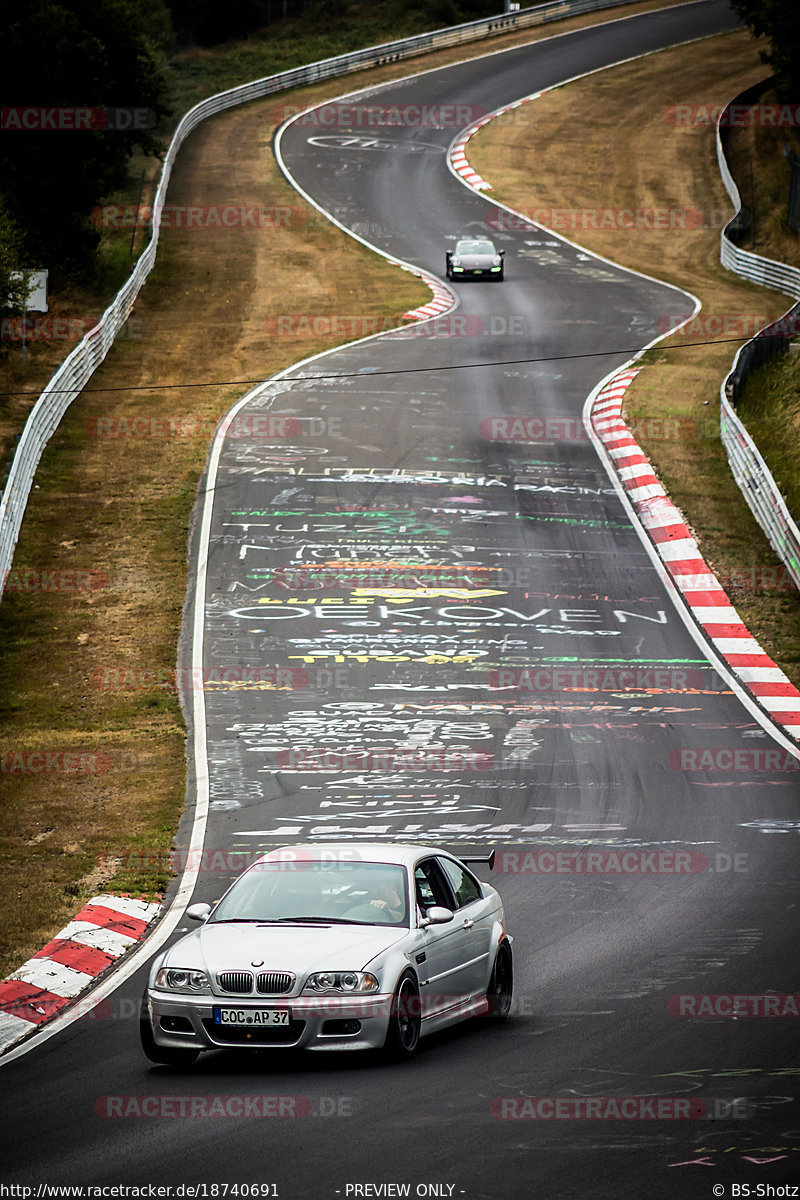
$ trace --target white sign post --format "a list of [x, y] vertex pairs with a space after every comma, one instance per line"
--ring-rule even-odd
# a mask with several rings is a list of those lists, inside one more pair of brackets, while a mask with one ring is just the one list
[[29, 294], [23, 302], [22, 327], [22, 358], [27, 359], [26, 333], [27, 311], [41, 312], [46, 313], [48, 309], [48, 270], [37, 270], [30, 269], [12, 273], [14, 281], [24, 279], [28, 282], [30, 289]]

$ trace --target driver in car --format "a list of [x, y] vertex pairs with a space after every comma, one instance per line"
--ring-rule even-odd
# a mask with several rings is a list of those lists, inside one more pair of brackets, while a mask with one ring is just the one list
[[394, 922], [401, 920], [405, 914], [405, 907], [404, 900], [393, 880], [382, 880], [379, 887], [380, 895], [369, 900], [369, 906], [385, 913], [388, 919]]

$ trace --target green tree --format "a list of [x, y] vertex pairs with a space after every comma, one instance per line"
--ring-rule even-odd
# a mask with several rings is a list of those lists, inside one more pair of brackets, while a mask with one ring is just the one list
[[[25, 246], [31, 265], [84, 272], [90, 265], [100, 236], [90, 223], [91, 208], [126, 180], [129, 157], [138, 143], [149, 154], [161, 149], [155, 130], [159, 121], [167, 114], [166, 83], [158, 60], [170, 27], [161, 0], [30, 0], [7, 11], [0, 47], [0, 76], [3, 80], [2, 132], [0, 136], [0, 171], [8, 212], [13, 222], [24, 232]], [[68, 129], [70, 110], [90, 111], [91, 116], [73, 120], [90, 128]]]
[[[267, 0], [229, 0], [223, 5], [214, 0], [167, 0], [179, 44], [195, 43], [210, 46], [235, 38], [242, 37], [268, 23], [272, 9]], [[276, 3], [275, 12], [281, 12], [281, 6]], [[297, 8], [296, 4], [291, 4], [290, 9]]]
[[[6, 210], [2, 195], [0, 195], [0, 316], [15, 315], [22, 313], [31, 285], [23, 273], [25, 265], [22, 234]], [[8, 350], [8, 343], [0, 339], [0, 356]]]
[[800, 103], [800, 17], [798, 13], [797, 0], [731, 0], [731, 7], [739, 14], [757, 38], [766, 38], [770, 45], [761, 52], [762, 60], [768, 64], [775, 74], [778, 93], [782, 100], [791, 103]]

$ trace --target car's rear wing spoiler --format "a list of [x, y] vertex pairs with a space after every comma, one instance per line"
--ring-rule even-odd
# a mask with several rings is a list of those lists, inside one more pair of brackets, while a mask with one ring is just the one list
[[493, 849], [489, 854], [481, 855], [460, 856], [462, 861], [466, 864], [488, 864], [489, 871], [493, 870], [495, 859], [495, 850]]

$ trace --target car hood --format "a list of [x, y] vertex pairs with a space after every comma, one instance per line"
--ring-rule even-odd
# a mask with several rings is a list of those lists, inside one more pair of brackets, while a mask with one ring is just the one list
[[222, 922], [208, 924], [185, 937], [168, 951], [162, 965], [205, 970], [212, 978], [217, 972], [231, 970], [290, 971], [300, 977], [317, 970], [362, 970], [378, 955], [410, 934], [408, 929], [353, 925], [284, 925], [228, 924]]
[[495, 262], [496, 254], [486, 253], [484, 254], [459, 254], [455, 255], [460, 265], [470, 268], [479, 267], [491, 267]]

